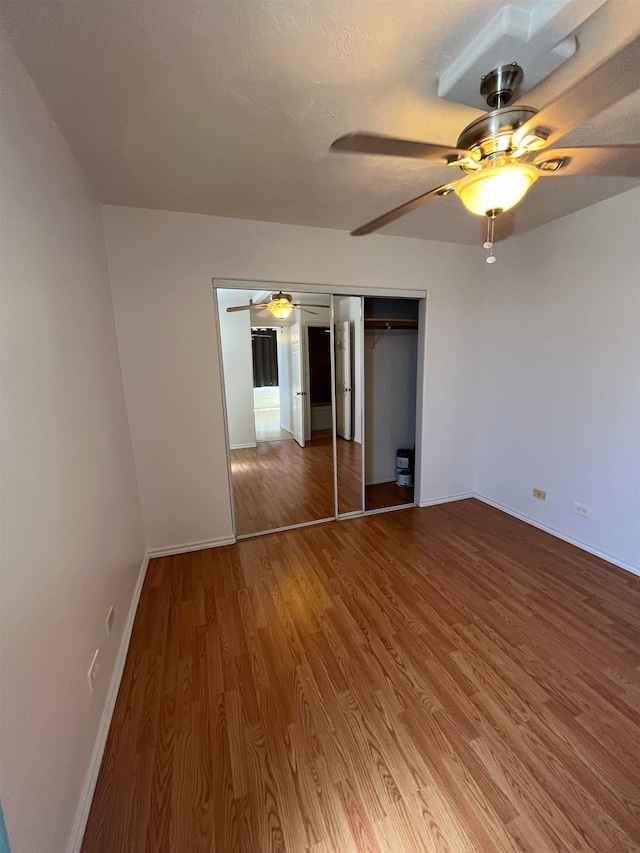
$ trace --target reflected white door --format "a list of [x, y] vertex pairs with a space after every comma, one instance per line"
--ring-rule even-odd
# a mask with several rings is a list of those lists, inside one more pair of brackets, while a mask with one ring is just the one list
[[291, 342], [291, 382], [292, 404], [292, 424], [294, 438], [301, 447], [305, 447], [306, 425], [306, 415], [304, 382], [303, 357], [301, 342], [301, 330], [299, 322], [290, 326]]
[[352, 401], [351, 368], [350, 326], [349, 321], [335, 323], [335, 359], [336, 381], [336, 422], [337, 434], [347, 440], [352, 440]]

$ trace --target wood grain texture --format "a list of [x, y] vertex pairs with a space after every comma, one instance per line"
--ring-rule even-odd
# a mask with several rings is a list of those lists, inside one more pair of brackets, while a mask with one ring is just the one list
[[303, 449], [293, 440], [259, 443], [256, 447], [230, 451], [234, 498], [234, 510], [237, 535], [261, 532], [334, 516], [333, 451], [333, 443], [330, 437], [313, 438]]
[[373, 510], [398, 506], [405, 504], [412, 504], [414, 501], [414, 486], [398, 486], [394, 481], [367, 485], [365, 498], [366, 510]]
[[362, 481], [362, 445], [353, 440], [347, 441], [338, 436], [336, 442], [337, 475], [338, 495], [338, 514], [344, 514], [363, 510]]
[[550, 850], [630, 853], [640, 848], [640, 579], [478, 502], [470, 501], [354, 519], [247, 540], [233, 546], [154, 560], [149, 568], [82, 850], [86, 853], [272, 853], [545, 853]]
[[[230, 451], [234, 496], [234, 509], [237, 535], [250, 534], [313, 521], [334, 516], [333, 443], [330, 432], [325, 435], [317, 432], [303, 449], [293, 440], [258, 443], [257, 447]], [[362, 510], [361, 475], [361, 444], [337, 438], [339, 513], [346, 513]]]

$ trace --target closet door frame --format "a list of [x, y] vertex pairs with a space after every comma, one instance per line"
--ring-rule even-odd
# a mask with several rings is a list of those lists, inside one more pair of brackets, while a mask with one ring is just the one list
[[[222, 401], [230, 510], [234, 537], [238, 540], [359, 516], [376, 514], [419, 505], [421, 492], [422, 418], [425, 379], [424, 368], [426, 353], [426, 309], [427, 291], [323, 284], [261, 279], [226, 278], [214, 276], [212, 280], [212, 293], [214, 305], [214, 316], [220, 371], [220, 388]], [[330, 295], [330, 337], [332, 404], [334, 510], [333, 516], [253, 533], [237, 534], [225, 387], [220, 318], [217, 295], [217, 289], [245, 291], [249, 289], [259, 289], [262, 284], [265, 290]], [[364, 358], [361, 359], [362, 405], [362, 511], [338, 515], [337, 453], [335, 395], [334, 308], [334, 297], [359, 297], [361, 301], [361, 341], [364, 348], [364, 297], [403, 298], [419, 300], [418, 340], [418, 356], [416, 390], [416, 439], [414, 485], [414, 503], [396, 507], [366, 510], [365, 455], [365, 443], [366, 439], [364, 417], [365, 402], [364, 375]]]

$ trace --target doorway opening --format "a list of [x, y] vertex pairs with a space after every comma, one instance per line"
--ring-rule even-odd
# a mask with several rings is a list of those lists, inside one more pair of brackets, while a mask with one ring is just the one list
[[308, 397], [309, 403], [307, 440], [330, 437], [333, 425], [330, 332], [330, 326], [318, 326], [307, 324], [308, 346], [308, 365], [309, 387]]
[[289, 425], [281, 410], [281, 395], [280, 378], [281, 372], [286, 382], [286, 368], [281, 370], [279, 353], [277, 329], [272, 327], [251, 327], [253, 381], [254, 413], [256, 443], [287, 440], [292, 438], [292, 434], [283, 424], [283, 419]]

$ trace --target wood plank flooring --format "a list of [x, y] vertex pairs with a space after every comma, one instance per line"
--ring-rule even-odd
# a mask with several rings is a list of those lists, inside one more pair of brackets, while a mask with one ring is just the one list
[[[230, 451], [234, 494], [234, 505], [237, 535], [266, 531], [334, 516], [333, 444], [330, 432], [327, 436], [316, 435], [302, 448], [293, 440], [258, 443], [257, 447]], [[339, 512], [344, 513], [362, 509], [361, 482], [361, 445], [338, 438], [337, 445], [339, 497]]]
[[259, 443], [256, 447], [230, 451], [234, 498], [236, 530], [237, 535], [259, 532], [334, 516], [333, 446], [331, 437], [313, 438], [303, 449], [293, 440]]
[[354, 519], [246, 540], [234, 546], [154, 560], [149, 567], [82, 851], [88, 853], [486, 853], [569, 851], [628, 853], [640, 850], [640, 579], [480, 503], [469, 501]]
[[362, 445], [354, 440], [347, 441], [338, 436], [336, 444], [338, 497], [338, 510], [339, 514], [362, 511], [363, 507], [362, 486]]
[[384, 483], [370, 484], [366, 486], [366, 509], [371, 510], [399, 506], [405, 504], [410, 504], [414, 502], [414, 487], [398, 486], [395, 481]]

